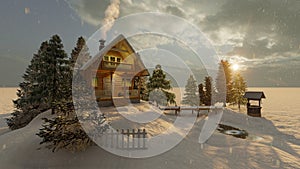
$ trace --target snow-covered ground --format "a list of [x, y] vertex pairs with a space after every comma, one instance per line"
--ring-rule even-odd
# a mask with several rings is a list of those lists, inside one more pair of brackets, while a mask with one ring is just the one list
[[[156, 168], [168, 169], [215, 168], [296, 168], [300, 168], [300, 140], [293, 133], [285, 132], [282, 128], [278, 127], [278, 122], [273, 120], [267, 113], [267, 99], [264, 103], [264, 109], [263, 118], [256, 118], [247, 116], [242, 113], [236, 113], [229, 110], [225, 110], [222, 118], [221, 123], [246, 130], [249, 134], [248, 139], [241, 139], [219, 133], [215, 131], [208, 141], [204, 144], [199, 144], [198, 140], [200, 132], [205, 122], [205, 117], [198, 118], [190, 133], [176, 146], [172, 149], [162, 154], [150, 158], [134, 159], [117, 156], [110, 153], [97, 146], [93, 146], [83, 152], [73, 153], [62, 150], [54, 153], [38, 144], [41, 140], [36, 134], [41, 126], [42, 122], [41, 118], [51, 116], [50, 112], [46, 112], [35, 118], [29, 125], [24, 128], [0, 135], [0, 168], [85, 168], [101, 168], [105, 169], [122, 168], [126, 169], [141, 168], [151, 169]], [[161, 119], [149, 124], [144, 124], [150, 135], [154, 135], [161, 132], [170, 126], [176, 117], [171, 115], [163, 115]], [[127, 119], [112, 114], [108, 119], [116, 126], [123, 124], [127, 124]], [[288, 129], [291, 118], [299, 117], [299, 112], [294, 112], [293, 117], [287, 116], [281, 116], [280, 121], [281, 125], [288, 124], [284, 129]], [[268, 100], [273, 96], [265, 92]]]
[[[199, 118], [187, 137], [175, 147], [169, 151], [160, 155], [154, 157], [141, 159], [133, 159], [117, 156], [110, 153], [97, 146], [93, 146], [83, 152], [74, 153], [63, 151], [63, 150], [53, 153], [39, 144], [40, 140], [36, 135], [42, 123], [41, 118], [51, 116], [49, 112], [45, 112], [33, 120], [29, 125], [24, 128], [7, 133], [0, 136], [0, 168], [98, 168], [108, 169], [119, 168], [129, 169], [136, 168], [158, 168], [169, 169], [214, 168], [300, 168], [300, 141], [294, 137], [283, 133], [277, 130], [272, 122], [264, 118], [257, 118], [249, 117], [239, 113], [235, 113], [226, 109], [222, 118], [222, 123], [247, 130], [250, 135], [247, 139], [241, 139], [219, 133], [215, 131], [211, 138], [204, 144], [198, 144], [198, 138], [201, 130], [206, 118]], [[155, 130], [157, 128], [161, 129], [161, 126], [147, 126], [147, 129]]]

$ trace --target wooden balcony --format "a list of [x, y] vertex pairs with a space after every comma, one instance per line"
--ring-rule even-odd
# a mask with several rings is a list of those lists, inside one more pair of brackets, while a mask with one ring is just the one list
[[122, 63], [116, 62], [106, 61], [102, 61], [101, 64], [102, 69], [111, 70], [116, 70], [116, 69], [120, 71], [128, 71], [133, 70], [133, 66], [132, 64]]

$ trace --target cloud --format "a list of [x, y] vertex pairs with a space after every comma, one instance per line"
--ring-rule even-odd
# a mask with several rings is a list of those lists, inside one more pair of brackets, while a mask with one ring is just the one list
[[[204, 31], [209, 34], [215, 43], [221, 43], [228, 42], [233, 45], [233, 49], [228, 55], [238, 55], [250, 58], [254, 58], [258, 57], [261, 58], [273, 56], [284, 56], [286, 57], [299, 55], [300, 36], [298, 28], [300, 27], [300, 3], [296, 0], [288, 0], [284, 1], [280, 0], [265, 1], [257, 0], [246, 1], [232, 0], [228, 0], [215, 15], [210, 15], [206, 17], [202, 23], [204, 26]], [[235, 39], [236, 35], [240, 35], [241, 39]], [[221, 33], [224, 29], [226, 33]]]
[[[201, 0], [203, 1], [195, 0], [158, 0], [154, 1], [144, 0], [120, 0], [120, 17], [132, 14], [143, 12], [160, 12], [169, 13], [177, 16], [186, 18], [186, 19], [198, 21], [204, 18], [204, 14], [214, 14], [215, 12], [223, 3], [219, 2], [212, 2], [209, 0]], [[69, 5], [73, 9], [74, 9], [83, 20], [88, 23], [96, 26], [100, 25], [105, 13], [106, 8], [110, 5], [110, 0], [91, 0], [87, 1], [83, 0], [65, 0]]]
[[[160, 0], [156, 1], [142, 0], [137, 1], [131, 0], [120, 0], [120, 17], [141, 12], [162, 12], [172, 14], [186, 19], [195, 24], [208, 35], [212, 42], [217, 46], [231, 45], [233, 50], [227, 55], [239, 55], [249, 58], [266, 57], [274, 55], [279, 56], [287, 56], [299, 53], [300, 41], [300, 36], [298, 28], [300, 27], [300, 3], [296, 0], [267, 0], [263, 1], [259, 0], [250, 0], [246, 1], [234, 0], [224, 0], [220, 2], [212, 2], [209, 0]], [[81, 0], [64, 0], [76, 11], [83, 21], [99, 27], [105, 15], [105, 11], [110, 4], [110, 0], [91, 0], [87, 1]]]
[[79, 16], [83, 21], [87, 23], [95, 26], [99, 26], [105, 15], [105, 11], [108, 6], [110, 3], [110, 1], [108, 0], [87, 0], [89, 1], [81, 0], [65, 0], [73, 10], [75, 10]]
[[[202, 0], [159, 0], [155, 1], [143, 0], [120, 0], [120, 17], [141, 12], [162, 12], [182, 17], [197, 26], [204, 32], [217, 49], [220, 55], [238, 62], [249, 70], [258, 67], [266, 71], [272, 68], [276, 68], [275, 74], [281, 71], [288, 74], [288, 70], [297, 69], [300, 65], [300, 9], [300, 0], [224, 0], [220, 1]], [[96, 26], [100, 26], [106, 10], [111, 1], [107, 0], [91, 0], [87, 1], [81, 0], [65, 0], [78, 14], [83, 21]], [[292, 66], [291, 68], [287, 69], [287, 65]], [[167, 29], [177, 29], [173, 27]], [[291, 71], [295, 73], [300, 71]], [[280, 76], [284, 76], [281, 72]]]

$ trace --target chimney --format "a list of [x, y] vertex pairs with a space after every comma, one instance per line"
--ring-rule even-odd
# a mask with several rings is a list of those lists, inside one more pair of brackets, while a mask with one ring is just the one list
[[100, 42], [99, 51], [101, 51], [105, 46], [105, 41], [106, 40], [102, 39], [98, 41]]

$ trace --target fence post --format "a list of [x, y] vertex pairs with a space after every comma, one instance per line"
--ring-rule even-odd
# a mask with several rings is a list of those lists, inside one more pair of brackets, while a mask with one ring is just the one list
[[143, 131], [143, 148], [146, 148], [145, 142], [146, 140], [145, 141], [146, 137], [146, 132], [144, 128]]
[[129, 138], [130, 134], [130, 130], [128, 128], [127, 131], [127, 147], [129, 150], [129, 142], [130, 142]]
[[137, 132], [139, 133], [137, 133], [138, 137], [138, 148], [140, 148], [140, 132], [141, 132], [139, 128]]
[[112, 129], [110, 134], [111, 136], [111, 148], [113, 148], [113, 145], [114, 133]]
[[122, 143], [121, 147], [124, 148], [124, 129], [121, 130], [122, 139], [121, 142], [122, 140], [121, 145]]
[[135, 148], [135, 142], [134, 144], [135, 140], [134, 137], [135, 139], [135, 133], [136, 135], [135, 130], [136, 129], [132, 129], [132, 148]]
[[119, 143], [118, 145], [119, 141], [118, 143], [119, 137], [119, 130], [117, 128], [116, 133], [117, 131], [116, 136], [116, 148], [119, 148]]

